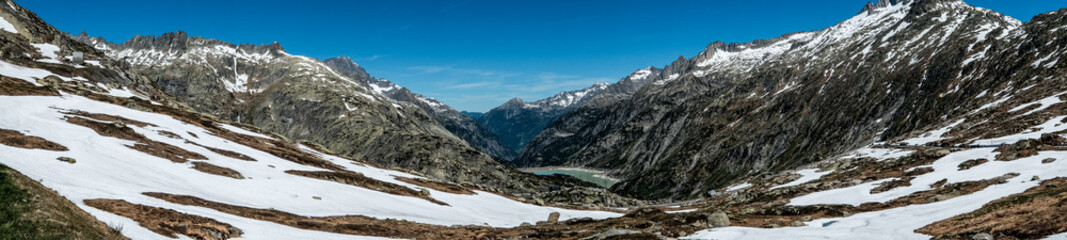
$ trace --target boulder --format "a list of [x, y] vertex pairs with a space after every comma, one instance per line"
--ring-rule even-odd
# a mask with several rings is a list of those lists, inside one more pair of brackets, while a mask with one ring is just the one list
[[972, 239], [975, 240], [994, 240], [994, 238], [991, 234], [987, 233], [980, 233], [972, 236]]
[[72, 158], [68, 157], [60, 157], [56, 159], [58, 160], [72, 164], [76, 163], [76, 160]]
[[708, 216], [707, 220], [709, 227], [725, 227], [731, 225], [728, 215], [722, 210], [719, 210]]
[[558, 212], [553, 212], [549, 214], [547, 221], [549, 223], [557, 223], [560, 217], [560, 213]]

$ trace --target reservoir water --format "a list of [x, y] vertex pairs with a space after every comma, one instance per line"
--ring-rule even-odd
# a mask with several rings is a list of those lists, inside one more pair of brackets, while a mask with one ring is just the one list
[[584, 181], [590, 182], [608, 189], [612, 185], [617, 182], [617, 180], [604, 176], [603, 176], [601, 171], [575, 168], [569, 168], [549, 167], [547, 168], [534, 168], [520, 169], [523, 171], [533, 173], [539, 175], [545, 175], [560, 174], [572, 176]]

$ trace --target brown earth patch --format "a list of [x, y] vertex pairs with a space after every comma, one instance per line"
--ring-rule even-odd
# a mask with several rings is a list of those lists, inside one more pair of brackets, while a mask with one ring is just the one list
[[164, 193], [145, 193], [143, 194], [177, 204], [192, 206], [204, 207], [247, 218], [272, 222], [297, 228], [346, 234], [385, 237], [420, 239], [477, 239], [478, 231], [487, 231], [491, 229], [487, 227], [449, 228], [441, 226], [394, 220], [381, 220], [369, 217], [357, 216], [308, 217], [271, 209], [260, 209], [224, 204], [190, 196], [173, 195]]
[[974, 159], [968, 160], [963, 162], [958, 165], [958, 170], [961, 171], [969, 169], [975, 166], [977, 166], [985, 163], [989, 161], [988, 160], [984, 158], [979, 158], [981, 159]]
[[932, 167], [919, 167], [921, 168], [916, 168], [911, 170], [904, 173], [904, 176], [911, 177], [923, 175], [935, 171]]
[[257, 160], [246, 155], [239, 153], [227, 150], [210, 147], [199, 144], [191, 141], [187, 141], [187, 143], [202, 147], [218, 154], [235, 159], [249, 161], [256, 162]]
[[478, 194], [461, 186], [449, 183], [442, 182], [425, 179], [418, 179], [402, 177], [395, 177], [395, 179], [403, 182], [439, 191], [456, 194], [474, 195]]
[[1031, 188], [1024, 192], [1005, 197], [986, 204], [978, 210], [934, 223], [919, 229], [915, 232], [935, 236], [936, 239], [968, 239], [972, 236], [979, 233], [989, 233], [999, 239], [1040, 239], [1053, 234], [1067, 232], [1067, 215], [1063, 214], [1067, 209], [1067, 179], [1062, 177], [1044, 181], [1038, 186]]
[[1012, 161], [1018, 159], [1037, 155], [1039, 151], [1067, 151], [1067, 147], [1061, 146], [1055, 146], [1049, 145], [1040, 140], [1034, 139], [1025, 139], [1010, 145], [1004, 144], [993, 151], [1001, 153], [996, 156], [996, 161]]
[[62, 111], [63, 114], [80, 116], [104, 122], [114, 122], [126, 125], [133, 125], [139, 127], [144, 127], [149, 126], [158, 127], [157, 125], [134, 120], [129, 119], [119, 116], [97, 113], [92, 113], [76, 110], [72, 111]]
[[193, 152], [174, 146], [148, 139], [143, 135], [124, 125], [119, 123], [105, 123], [86, 119], [79, 117], [67, 117], [66, 122], [92, 129], [102, 136], [111, 137], [138, 142], [134, 145], [128, 147], [145, 153], [154, 156], [170, 160], [177, 163], [183, 163], [189, 160], [207, 160], [207, 158], [197, 153]]
[[6, 129], [0, 129], [0, 144], [14, 147], [30, 149], [41, 149], [55, 151], [69, 151], [66, 147], [39, 137], [25, 135], [18, 131]]
[[318, 157], [313, 154], [301, 150], [294, 144], [279, 140], [262, 138], [235, 133], [219, 128], [208, 128], [214, 135], [270, 154], [280, 158], [294, 162], [299, 164], [337, 171], [345, 171], [344, 167]]
[[0, 95], [7, 96], [60, 96], [59, 92], [52, 88], [44, 86], [37, 86], [24, 80], [12, 78], [4, 76], [0, 76]]
[[649, 233], [655, 233], [670, 237], [680, 237], [710, 227], [707, 222], [709, 214], [695, 212], [679, 214], [668, 214], [661, 210], [652, 208], [639, 209], [622, 217], [602, 220], [595, 220], [587, 218], [562, 221], [551, 223], [545, 221], [513, 228], [496, 228], [472, 225], [449, 227], [389, 219], [384, 220], [363, 216], [352, 215], [348, 216], [308, 217], [271, 209], [261, 209], [225, 204], [190, 196], [185, 196], [162, 193], [145, 193], [143, 194], [177, 204], [209, 208], [247, 218], [271, 222], [303, 229], [355, 235], [413, 239], [557, 239], [574, 240], [588, 237], [609, 229], [623, 229]]
[[181, 136], [173, 132], [162, 130], [158, 130], [160, 131], [157, 131], [160, 135], [168, 137], [174, 139], [183, 139]]
[[382, 181], [367, 177], [360, 173], [346, 171], [342, 172], [319, 171], [315, 172], [307, 171], [287, 170], [286, 173], [294, 175], [323, 180], [331, 181], [395, 195], [415, 197], [423, 199], [444, 206], [449, 206], [448, 204], [437, 200], [429, 196], [429, 192], [419, 191], [400, 185]]
[[223, 167], [204, 162], [195, 161], [193, 164], [194, 165], [193, 169], [206, 173], [211, 174], [239, 179], [244, 179], [244, 177], [237, 171], [233, 169]]
[[242, 231], [234, 226], [201, 216], [182, 213], [174, 210], [129, 203], [123, 200], [103, 199], [88, 199], [84, 201], [86, 205], [137, 221], [139, 225], [161, 235], [176, 239], [178, 234], [201, 240], [220, 240], [234, 238], [238, 238], [242, 235]]
[[888, 191], [900, 187], [911, 186], [910, 180], [914, 177], [906, 177], [908, 178], [889, 180], [891, 181], [882, 182], [879, 186], [874, 188], [869, 191], [871, 194], [875, 194]]

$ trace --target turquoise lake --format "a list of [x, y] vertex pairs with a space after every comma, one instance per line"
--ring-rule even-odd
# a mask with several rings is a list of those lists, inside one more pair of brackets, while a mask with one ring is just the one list
[[560, 174], [572, 176], [584, 181], [590, 182], [596, 184], [605, 188], [607, 188], [617, 182], [611, 179], [604, 178], [595, 176], [598, 172], [577, 170], [557, 169], [527, 169], [522, 171], [533, 173], [539, 175], [545, 175]]

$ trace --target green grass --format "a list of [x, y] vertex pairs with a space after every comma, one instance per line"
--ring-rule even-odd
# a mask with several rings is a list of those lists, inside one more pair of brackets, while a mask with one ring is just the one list
[[24, 215], [28, 212], [33, 210], [26, 207], [30, 201], [30, 195], [24, 190], [16, 186], [13, 177], [3, 170], [9, 169], [6, 166], [0, 165], [0, 239], [5, 240], [21, 240], [66, 239], [61, 235], [46, 235], [40, 231], [38, 222], [26, 219]]

